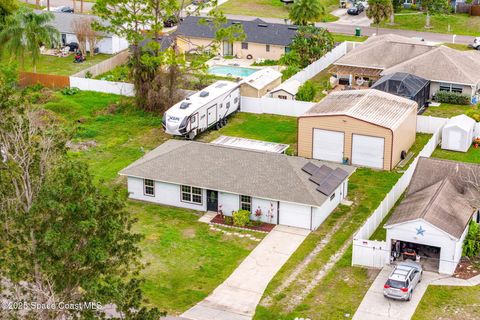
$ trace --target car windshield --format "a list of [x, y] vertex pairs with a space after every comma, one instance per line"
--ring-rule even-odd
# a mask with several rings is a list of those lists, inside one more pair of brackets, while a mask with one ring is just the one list
[[404, 281], [400, 281], [396, 280], [388, 279], [386, 284], [391, 287], [394, 288], [398, 289], [406, 287], [406, 283]]

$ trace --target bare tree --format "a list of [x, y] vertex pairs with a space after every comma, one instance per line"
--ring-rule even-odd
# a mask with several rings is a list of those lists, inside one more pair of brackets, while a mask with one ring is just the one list
[[464, 190], [462, 190], [465, 195], [467, 200], [471, 206], [475, 208], [480, 209], [480, 166], [470, 165], [461, 165], [464, 166], [456, 177], [457, 181], [458, 181], [464, 186]]
[[88, 33], [91, 28], [91, 22], [87, 20], [89, 19], [87, 18], [78, 18], [72, 21], [72, 27], [76, 37], [79, 45], [79, 49], [84, 57], [87, 53], [87, 37]]

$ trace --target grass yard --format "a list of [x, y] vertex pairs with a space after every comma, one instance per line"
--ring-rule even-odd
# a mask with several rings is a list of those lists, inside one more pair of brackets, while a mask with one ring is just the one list
[[291, 154], [296, 153], [297, 127], [297, 118], [284, 116], [262, 114], [242, 113], [238, 113], [229, 118], [228, 125], [217, 131], [210, 130], [202, 134], [199, 138], [199, 140], [208, 142], [217, 138], [221, 135], [233, 136], [266, 141], [289, 144], [290, 146], [286, 153]]
[[458, 105], [442, 103], [440, 106], [436, 107], [432, 106], [428, 107], [424, 113], [421, 115], [428, 116], [439, 117], [444, 118], [448, 118], [459, 115], [463, 114], [467, 111], [473, 109], [478, 109], [478, 107], [477, 106], [467, 105]]
[[[255, 17], [284, 18], [288, 18], [288, 7], [279, 0], [229, 0], [229, 1], [219, 6], [219, 10], [226, 14], [245, 15]], [[332, 3], [336, 9], [338, 2], [334, 0], [320, 0], [326, 5], [326, 12], [332, 11]], [[337, 20], [338, 18], [328, 13], [319, 21], [328, 22]]]
[[[267, 288], [262, 303], [257, 307], [255, 319], [264, 320], [274, 320], [293, 319], [297, 317], [316, 319], [341, 319], [348, 318], [345, 314], [353, 315], [361, 302], [366, 292], [376, 276], [377, 272], [358, 267], [351, 267], [351, 244], [340, 258], [319, 282], [310, 294], [290, 312], [285, 312], [292, 300], [303, 290], [305, 283], [310, 283], [317, 273], [338, 250], [347, 243], [351, 241], [352, 236], [376, 208], [397, 181], [401, 175], [396, 172], [378, 171], [365, 168], [358, 168], [350, 178], [348, 199], [353, 200], [354, 204], [350, 207], [341, 205], [332, 213], [316, 231], [312, 232], [277, 274]], [[307, 256], [326, 236], [336, 225], [338, 228], [329, 240], [327, 245], [322, 248], [309, 263], [305, 270], [295, 281], [280, 293], [274, 294], [276, 290]], [[420, 134], [411, 150], [417, 154], [429, 140], [430, 135]], [[268, 306], [265, 302], [265, 297], [270, 297], [272, 301]]]
[[473, 163], [480, 163], [480, 148], [474, 148], [472, 145], [467, 152], [458, 152], [454, 151], [444, 150], [439, 147], [433, 152], [432, 157], [436, 158], [445, 159], [464, 162]]
[[[59, 57], [55, 56], [41, 55], [36, 67], [36, 72], [46, 74], [69, 76], [94, 65], [111, 57], [111, 55], [101, 54], [97, 54], [92, 58], [88, 56], [86, 61], [82, 63], [73, 63], [74, 55], [72, 54], [67, 57]], [[25, 66], [24, 71], [33, 72], [31, 60], [28, 56], [25, 59]], [[0, 58], [0, 63], [10, 63], [17, 61], [13, 58], [10, 58], [5, 55]], [[18, 61], [19, 70], [22, 70], [21, 62]]]
[[348, 41], [359, 42], [363, 42], [369, 38], [366, 36], [359, 36], [340, 34], [336, 33], [332, 33], [332, 35], [334, 39], [335, 42], [341, 42]]
[[466, 287], [442, 286], [434, 286], [430, 285], [427, 290], [422, 299], [417, 307], [416, 311], [412, 318], [414, 320], [435, 320], [448, 319], [450, 320], [479, 319], [480, 294], [480, 286]]
[[331, 89], [330, 81], [329, 80], [331, 76], [332, 75], [328, 72], [330, 68], [327, 68], [316, 75], [312, 78], [309, 80], [314, 84], [317, 89], [316, 95], [312, 101], [317, 102], [324, 98], [326, 95], [324, 91], [327, 91]]
[[405, 29], [419, 31], [424, 31], [440, 33], [445, 33], [463, 35], [480, 36], [480, 17], [471, 17], [467, 14], [453, 14], [449, 15], [441, 14], [431, 16], [431, 28], [428, 29], [424, 28], [426, 19], [426, 14], [417, 14], [413, 15], [395, 15], [395, 25], [390, 25], [388, 20], [380, 24], [384, 28]]

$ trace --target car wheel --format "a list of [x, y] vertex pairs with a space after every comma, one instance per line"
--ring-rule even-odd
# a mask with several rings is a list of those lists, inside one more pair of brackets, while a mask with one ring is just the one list
[[223, 121], [223, 126], [227, 125], [227, 120], [228, 122], [227, 118], [224, 118]]
[[215, 130], [219, 130], [221, 128], [220, 123], [220, 121], [218, 121], [215, 125]]

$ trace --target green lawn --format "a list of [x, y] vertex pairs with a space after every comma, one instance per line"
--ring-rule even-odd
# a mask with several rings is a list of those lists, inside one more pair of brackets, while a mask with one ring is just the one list
[[362, 36], [358, 37], [353, 35], [349, 35], [333, 33], [332, 34], [335, 42], [340, 42], [349, 41], [358, 42], [362, 42], [368, 39], [368, 37], [366, 36]]
[[480, 286], [468, 287], [436, 286], [430, 285], [427, 290], [422, 299], [417, 307], [416, 311], [412, 318], [414, 320], [438, 320], [447, 319], [452, 320], [479, 319], [480, 293]]
[[473, 146], [466, 152], [458, 152], [454, 151], [444, 150], [438, 147], [434, 152], [432, 155], [432, 157], [451, 160], [472, 163], [480, 163], [480, 148], [474, 148]]
[[[229, 0], [229, 1], [219, 6], [219, 10], [226, 14], [245, 15], [255, 17], [286, 18], [288, 18], [288, 7], [278, 0]], [[338, 2], [334, 0], [321, 0], [327, 8], [326, 12], [330, 12], [332, 7], [333, 2], [337, 8], [338, 6]], [[338, 18], [328, 13], [320, 20], [324, 22], [334, 21], [338, 19]]]
[[431, 116], [445, 118], [449, 118], [458, 115], [463, 114], [467, 111], [473, 109], [477, 109], [478, 107], [470, 105], [457, 105], [442, 103], [441, 105], [437, 107], [433, 107], [433, 106], [427, 108], [426, 111], [421, 115], [427, 116]]
[[[431, 28], [428, 29], [424, 28], [426, 19], [426, 14], [420, 14], [418, 15], [395, 15], [395, 25], [390, 25], [388, 21], [383, 22], [380, 26], [384, 28], [405, 29], [419, 31], [424, 31], [440, 33], [446, 33], [462, 35], [480, 36], [480, 17], [471, 17], [467, 14], [435, 15], [431, 16]], [[450, 24], [450, 30], [448, 28]]]
[[[45, 55], [41, 55], [36, 67], [36, 72], [46, 74], [69, 76], [96, 64], [111, 57], [111, 55], [101, 54], [97, 54], [92, 59], [89, 55], [84, 63], [73, 63], [74, 56], [62, 57], [51, 56]], [[31, 59], [27, 56], [25, 60], [25, 67], [24, 71], [33, 72], [33, 69]], [[4, 56], [0, 58], [0, 63], [11, 63], [16, 61], [15, 59]], [[17, 62], [20, 70], [22, 70], [21, 62]]]
[[315, 75], [312, 79], [311, 77], [310, 81], [313, 82], [317, 89], [317, 91], [313, 101], [317, 102], [321, 100], [321, 99], [327, 95], [323, 92], [331, 89], [330, 81], [329, 80], [331, 76], [329, 72], [329, 68], [328, 68]]
[[234, 136], [273, 142], [289, 144], [290, 146], [286, 153], [292, 154], [296, 152], [297, 128], [297, 118], [284, 116], [262, 114], [242, 113], [237, 113], [229, 119], [228, 125], [218, 131], [210, 130], [200, 136], [198, 140], [205, 141], [211, 141], [217, 138], [221, 135]]
[[[261, 320], [293, 319], [297, 317], [305, 317], [313, 319], [344, 319], [346, 314], [353, 315], [378, 272], [351, 266], [351, 246], [308, 296], [292, 312], [284, 312], [290, 302], [303, 288], [303, 282], [294, 282], [279, 294], [273, 295], [275, 290], [318, 244], [335, 225], [340, 226], [328, 243], [314, 258], [300, 276], [299, 280], [310, 281], [332, 256], [336, 252], [346, 243], [351, 241], [352, 236], [378, 206], [402, 174], [396, 172], [378, 171], [360, 167], [349, 179], [349, 190], [348, 199], [353, 200], [354, 204], [350, 207], [341, 205], [332, 213], [316, 231], [312, 232], [269, 284], [264, 295], [271, 297], [273, 302], [268, 306], [263, 302], [257, 307], [255, 318]], [[411, 151], [417, 154], [428, 141], [431, 135], [419, 134]]]

